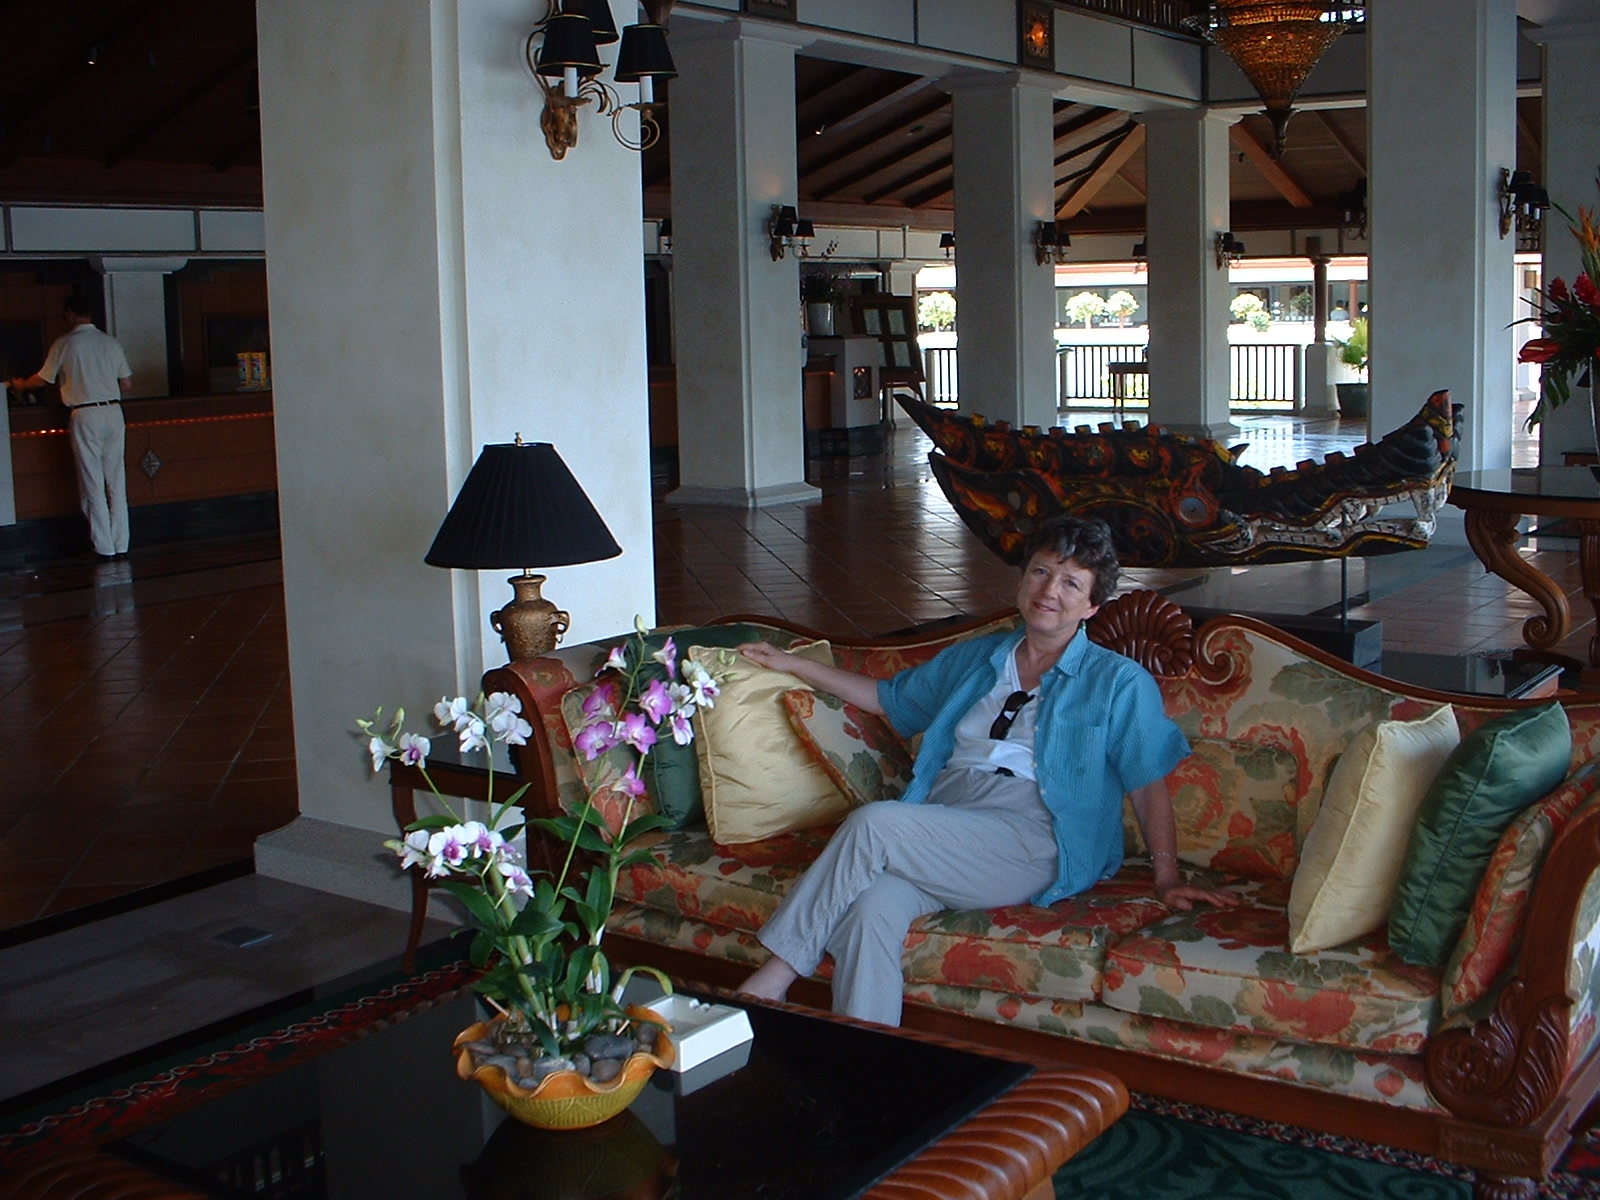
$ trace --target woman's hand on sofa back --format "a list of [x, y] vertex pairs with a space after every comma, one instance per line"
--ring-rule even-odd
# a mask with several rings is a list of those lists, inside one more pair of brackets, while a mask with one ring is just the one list
[[788, 673], [813, 687], [831, 694], [863, 711], [879, 715], [884, 711], [878, 697], [878, 681], [870, 677], [791, 654], [765, 642], [754, 642], [738, 646], [739, 652], [760, 666]]

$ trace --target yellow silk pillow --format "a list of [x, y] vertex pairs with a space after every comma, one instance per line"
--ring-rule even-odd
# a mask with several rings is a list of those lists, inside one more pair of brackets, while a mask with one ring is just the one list
[[1319, 813], [1305, 841], [1292, 885], [1288, 914], [1290, 945], [1294, 953], [1310, 953], [1346, 943], [1382, 926], [1388, 918], [1418, 812], [1430, 785], [1461, 738], [1452, 708], [1447, 705], [1416, 721], [1379, 721], [1355, 736], [1332, 770]]
[[[714, 708], [698, 710], [694, 718], [695, 741], [707, 824], [714, 842], [725, 844], [749, 843], [802, 828], [840, 821], [850, 810], [849, 801], [802, 745], [789, 720], [783, 700], [784, 692], [808, 686], [787, 672], [768, 669], [740, 655], [729, 669], [720, 665], [716, 648], [690, 647], [690, 658], [718, 676], [720, 692]], [[833, 665], [831, 646], [825, 641], [790, 648], [798, 656]]]

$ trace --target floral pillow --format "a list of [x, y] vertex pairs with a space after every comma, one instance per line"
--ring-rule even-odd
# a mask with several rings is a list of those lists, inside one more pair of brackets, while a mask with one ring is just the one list
[[[1190, 755], [1166, 778], [1177, 826], [1177, 857], [1188, 864], [1239, 876], [1261, 879], [1289, 879], [1299, 861], [1296, 837], [1298, 760], [1288, 750], [1256, 743], [1194, 737]], [[1148, 852], [1130, 801], [1124, 800], [1124, 839], [1128, 855], [1141, 856]]]
[[899, 799], [911, 780], [913, 759], [884, 718], [863, 711], [830, 694], [806, 689], [791, 689], [781, 697], [789, 720], [806, 751], [855, 807], [875, 801]]

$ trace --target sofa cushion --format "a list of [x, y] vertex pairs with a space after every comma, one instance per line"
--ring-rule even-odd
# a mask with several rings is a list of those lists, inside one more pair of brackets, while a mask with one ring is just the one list
[[1560, 703], [1512, 711], [1471, 731], [1450, 755], [1424, 798], [1403, 866], [1389, 920], [1389, 945], [1408, 963], [1443, 966], [1459, 938], [1488, 861], [1501, 835], [1517, 814], [1553, 790], [1567, 774], [1571, 756], [1571, 727]]
[[1417, 721], [1380, 720], [1355, 737], [1334, 767], [1317, 820], [1307, 838], [1293, 884], [1288, 914], [1291, 946], [1296, 953], [1314, 953], [1359, 938], [1386, 923], [1415, 816], [1430, 784], [1461, 737], [1453, 712], [1448, 705]]
[[803, 688], [786, 691], [782, 698], [786, 714], [803, 748], [854, 806], [901, 797], [911, 778], [913, 761], [904, 745], [883, 717], [857, 709], [829, 693]]
[[[1177, 857], [1185, 863], [1243, 877], [1287, 879], [1293, 874], [1297, 859], [1297, 793], [1298, 759], [1289, 751], [1263, 744], [1219, 739], [1191, 738], [1191, 754], [1166, 778], [1177, 827]], [[1124, 801], [1124, 829], [1128, 855], [1148, 853], [1130, 801]]]
[[1420, 1052], [1438, 1010], [1439, 971], [1406, 965], [1389, 949], [1381, 931], [1334, 949], [1306, 956], [1289, 952], [1287, 914], [1280, 909], [1253, 905], [1234, 909], [1200, 907], [1175, 914], [1114, 941], [1107, 952], [1103, 1003], [1116, 1009], [1216, 1028], [1265, 1034], [1293, 1042], [1351, 1047], [1386, 1053]]
[[716, 845], [707, 831], [683, 830], [661, 835], [658, 840], [643, 842], [650, 850], [651, 860], [621, 870], [615, 892], [618, 903], [632, 901], [646, 907], [753, 933], [771, 917], [783, 895], [823, 849], [835, 826], [800, 830], [748, 844]]
[[[789, 722], [782, 700], [784, 692], [803, 686], [796, 676], [742, 659], [734, 670], [718, 669], [717, 657], [728, 652], [695, 646], [688, 651], [692, 659], [717, 676], [721, 691], [714, 707], [697, 711], [693, 720], [706, 820], [713, 839], [722, 844], [746, 844], [802, 828], [839, 822], [849, 809], [849, 801], [829, 777], [806, 753]], [[792, 647], [790, 652], [831, 666], [834, 660], [827, 641]]]
[[1518, 950], [1536, 875], [1550, 848], [1574, 812], [1600, 788], [1600, 759], [1585, 763], [1551, 795], [1526, 809], [1510, 824], [1493, 850], [1467, 917], [1466, 925], [1445, 969], [1441, 988], [1443, 1016], [1450, 1018], [1483, 998], [1512, 964]]

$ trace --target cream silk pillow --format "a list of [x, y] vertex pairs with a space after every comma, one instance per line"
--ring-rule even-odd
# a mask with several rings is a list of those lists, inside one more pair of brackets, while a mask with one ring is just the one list
[[[690, 647], [690, 658], [718, 676], [720, 692], [714, 708], [698, 710], [694, 718], [695, 742], [708, 827], [714, 842], [731, 845], [753, 842], [790, 831], [841, 820], [851, 808], [848, 800], [802, 745], [790, 723], [783, 700], [784, 692], [807, 686], [791, 674], [765, 668], [740, 655], [730, 668], [720, 666], [715, 648]], [[826, 641], [790, 648], [794, 654], [833, 666], [832, 650]]]
[[1310, 953], [1346, 943], [1384, 925], [1389, 915], [1416, 818], [1429, 786], [1461, 738], [1452, 708], [1445, 706], [1417, 721], [1381, 721], [1360, 732], [1352, 741], [1332, 771], [1318, 816], [1307, 836], [1293, 880], [1288, 913], [1290, 945], [1294, 953]]

